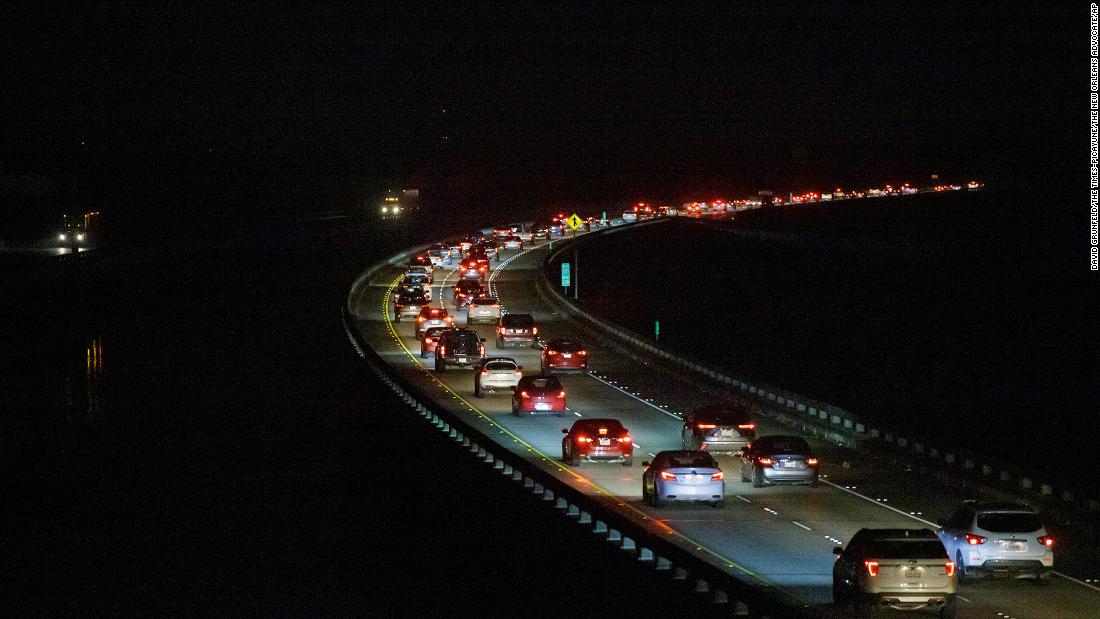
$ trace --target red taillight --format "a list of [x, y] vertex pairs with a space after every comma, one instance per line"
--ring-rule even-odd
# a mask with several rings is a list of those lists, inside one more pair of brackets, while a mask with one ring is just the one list
[[482, 356], [484, 356], [485, 352], [485, 346], [483, 345], [481, 345], [479, 349]]
[[575, 353], [581, 356], [585, 356], [587, 355], [587, 351], [585, 350], [580, 350]]
[[662, 471], [660, 474], [662, 479], [670, 481], [675, 481], [677, 476], [673, 473], [666, 471]]
[[418, 322], [424, 322], [426, 321], [426, 317], [424, 316], [419, 316], [417, 319]]
[[530, 397], [528, 393], [525, 391], [521, 391], [520, 393], [520, 397], [523, 398], [528, 398]]
[[878, 571], [879, 565], [878, 561], [870, 560], [866, 560], [864, 563], [869, 575], [873, 577], [878, 575]]
[[741, 430], [754, 430], [756, 426], [755, 423], [748, 423], [746, 424], [739, 424], [738, 427]]
[[453, 323], [453, 318], [449, 316], [447, 316], [444, 320], [449, 323]]
[[492, 304], [491, 308], [492, 307], [494, 308], [498, 308], [501, 306], [498, 304]]
[[489, 371], [486, 369], [487, 370], [482, 370], [481, 373], [482, 376], [487, 376], [489, 375]]
[[557, 354], [557, 352], [553, 350], [547, 350], [546, 353], [547, 355], [552, 356]]
[[706, 430], [710, 429], [714, 429], [718, 426], [715, 424], [710, 424], [700, 423], [696, 425], [700, 429]]
[[426, 344], [430, 344], [433, 340], [429, 337], [425, 337], [424, 340], [424, 341]]
[[807, 458], [805, 463], [809, 466], [814, 466], [818, 465], [818, 461], [819, 462], [817, 458]]
[[1052, 547], [1054, 542], [1053, 538], [1049, 536], [1037, 537], [1037, 541], [1041, 544], [1048, 547]]
[[766, 457], [758, 457], [758, 464], [766, 466], [770, 466], [774, 464], [774, 460], [770, 458]]
[[566, 394], [567, 393], [563, 390], [559, 392], [558, 397], [561, 398], [565, 398]]
[[950, 561], [945, 563], [946, 573], [947, 576], [954, 576], [956, 567], [954, 563]]
[[625, 435], [619, 438], [618, 437], [618, 441], [622, 443], [631, 443], [632, 441], [631, 437], [629, 435]]
[[987, 538], [985, 537], [971, 534], [967, 534], [966, 537], [967, 543], [970, 545], [978, 545], [986, 543]]
[[538, 329], [537, 327], [533, 327], [533, 335], [537, 335], [538, 333]]
[[588, 437], [582, 435], [578, 435], [575, 439], [577, 443], [588, 443], [592, 442], [592, 439]]
[[440, 346], [439, 349], [441, 355], [444, 356], [446, 355], [446, 350], [445, 346]]
[[513, 371], [516, 376], [520, 376], [522, 375], [522, 371], [520, 369], [517, 369]]
[[718, 472], [712, 473], [711, 478], [713, 480], [723, 480], [724, 478], [724, 472], [720, 471], [716, 471]]

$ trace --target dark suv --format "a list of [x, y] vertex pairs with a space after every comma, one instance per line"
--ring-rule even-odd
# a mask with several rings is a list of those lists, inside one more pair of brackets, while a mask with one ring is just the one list
[[464, 279], [456, 283], [453, 290], [453, 304], [457, 307], [462, 307], [467, 305], [474, 298], [481, 295], [484, 291], [478, 280]]
[[538, 328], [532, 316], [528, 314], [505, 314], [500, 318], [496, 331], [496, 347], [501, 348], [516, 344], [537, 347], [537, 340]]
[[724, 452], [737, 452], [755, 439], [756, 424], [747, 408], [739, 405], [706, 405], [692, 410], [684, 417], [682, 429], [682, 448], [688, 450], [703, 450]]
[[445, 372], [448, 366], [473, 367], [485, 356], [484, 339], [479, 336], [477, 332], [466, 329], [453, 329], [441, 332], [435, 351], [435, 372]]

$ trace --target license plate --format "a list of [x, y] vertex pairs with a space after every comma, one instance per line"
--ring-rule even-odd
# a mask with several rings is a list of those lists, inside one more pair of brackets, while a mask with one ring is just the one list
[[543, 411], [550, 410], [550, 404], [548, 403], [536, 403], [535, 405], [535, 409], [538, 410]]
[[921, 578], [922, 574], [920, 569], [914, 569], [910, 568], [904, 570], [904, 578]]
[[460, 356], [456, 358], [457, 359], [459, 363], [465, 363], [466, 361], [466, 357]]
[[797, 465], [796, 461], [791, 460], [787, 460], [782, 464], [786, 468], [795, 468], [798, 466]]
[[563, 358], [565, 358], [567, 359], [572, 357], [572, 354], [570, 353], [563, 353]]
[[734, 432], [730, 429], [723, 429], [720, 431], [720, 435], [724, 437], [732, 437], [733, 433]]
[[1024, 551], [1026, 548], [1023, 542], [1014, 541], [1012, 542], [1007, 542], [1003, 545], [1006, 551]]
[[599, 445], [603, 446], [607, 446], [610, 445], [610, 439], [608, 438], [600, 438], [599, 441]]

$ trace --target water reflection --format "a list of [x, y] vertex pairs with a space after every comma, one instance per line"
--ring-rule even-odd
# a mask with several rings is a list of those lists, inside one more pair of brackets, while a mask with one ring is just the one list
[[106, 410], [104, 392], [104, 347], [102, 337], [95, 336], [84, 344], [84, 366], [82, 375], [71, 373], [66, 377], [66, 396], [69, 414], [76, 419], [84, 418], [90, 424], [98, 427], [104, 422]]

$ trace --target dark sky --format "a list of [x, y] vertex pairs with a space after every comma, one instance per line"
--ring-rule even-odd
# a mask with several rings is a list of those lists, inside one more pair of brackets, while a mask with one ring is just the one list
[[[930, 173], [1037, 184], [1083, 160], [1087, 119], [1087, 3], [1034, 5], [896, 3], [536, 4], [514, 3], [408, 7], [403, 3], [301, 4], [32, 4], [0, 8], [3, 85], [3, 172], [53, 168], [98, 178], [94, 191], [117, 196], [134, 177], [171, 178], [170, 189], [182, 204], [204, 177], [361, 177], [364, 183], [416, 183], [455, 200], [477, 196], [494, 203], [690, 198], [770, 187], [782, 190], [890, 180], [918, 180]], [[207, 186], [201, 200], [218, 200]]]

